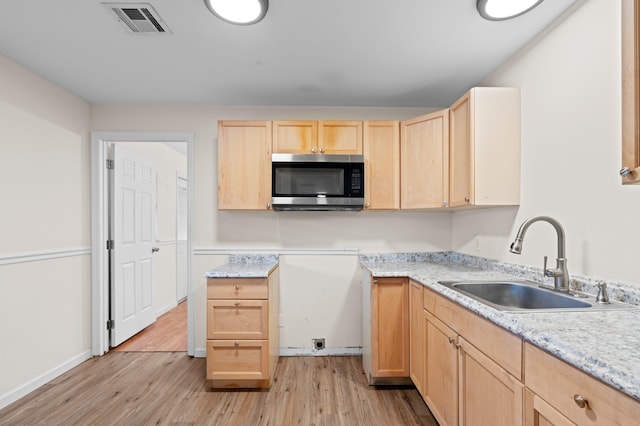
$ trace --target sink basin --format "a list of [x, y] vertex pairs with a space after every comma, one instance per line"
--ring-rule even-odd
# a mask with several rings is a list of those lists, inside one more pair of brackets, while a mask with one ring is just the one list
[[617, 302], [613, 302], [609, 304], [597, 304], [593, 297], [586, 299], [591, 296], [571, 293], [560, 293], [540, 287], [538, 283], [527, 281], [439, 281], [445, 286], [502, 311], [524, 312], [539, 311], [558, 311], [628, 309], [633, 309], [633, 306]]

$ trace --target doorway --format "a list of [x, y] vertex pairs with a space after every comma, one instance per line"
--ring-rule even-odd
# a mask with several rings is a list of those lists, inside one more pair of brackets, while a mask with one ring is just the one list
[[[173, 283], [171, 288], [164, 286], [161, 297], [154, 297], [159, 318], [169, 316], [170, 311], [186, 311], [186, 326], [182, 331], [183, 335], [186, 328], [187, 341], [186, 350], [189, 355], [193, 355], [193, 308], [191, 303], [190, 262], [192, 250], [190, 229], [193, 195], [190, 183], [193, 175], [193, 134], [188, 133], [92, 132], [92, 286], [92, 355], [101, 355], [109, 351], [110, 343], [110, 291], [109, 249], [107, 247], [110, 231], [109, 172], [107, 168], [110, 146], [137, 146], [142, 150], [166, 149], [169, 147], [186, 152], [186, 170], [175, 169], [162, 174], [158, 173], [157, 186], [160, 196], [162, 191], [174, 198], [170, 213], [166, 208], [158, 213], [154, 250], [170, 257], [171, 261], [159, 262], [164, 269], [159, 278]], [[172, 232], [166, 232], [169, 226]], [[170, 262], [172, 267], [166, 268]]]

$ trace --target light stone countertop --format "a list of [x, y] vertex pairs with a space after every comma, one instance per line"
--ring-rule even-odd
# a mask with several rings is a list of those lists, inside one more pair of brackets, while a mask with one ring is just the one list
[[206, 272], [205, 275], [206, 278], [265, 278], [278, 266], [278, 255], [233, 255], [229, 257], [229, 262]]
[[[524, 313], [502, 312], [439, 284], [438, 281], [450, 280], [527, 279], [541, 282], [541, 271], [533, 268], [501, 263], [450, 252], [435, 253], [385, 254], [360, 254], [361, 265], [365, 267], [376, 277], [409, 277], [522, 338], [527, 341], [634, 398], [640, 401], [640, 309], [582, 312], [546, 312]], [[637, 305], [637, 287], [628, 284], [623, 301]], [[588, 279], [575, 281], [572, 276], [572, 288], [582, 288]]]

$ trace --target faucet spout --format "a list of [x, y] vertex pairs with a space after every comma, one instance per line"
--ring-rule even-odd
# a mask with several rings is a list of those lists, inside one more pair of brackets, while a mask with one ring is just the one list
[[569, 292], [569, 277], [566, 265], [565, 250], [565, 235], [564, 230], [560, 223], [553, 218], [546, 216], [535, 216], [524, 221], [520, 227], [514, 240], [510, 247], [510, 252], [516, 254], [521, 254], [522, 250], [522, 244], [528, 229], [534, 222], [543, 221], [549, 223], [554, 227], [557, 235], [557, 248], [556, 269], [547, 269], [545, 260], [544, 275], [554, 278], [554, 290], [565, 292]]

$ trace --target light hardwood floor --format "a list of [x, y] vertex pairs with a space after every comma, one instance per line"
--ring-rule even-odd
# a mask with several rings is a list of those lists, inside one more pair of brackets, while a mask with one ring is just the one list
[[189, 357], [181, 352], [142, 353], [138, 352], [111, 352], [104, 356], [89, 360], [0, 411], [0, 425], [231, 425], [235, 426], [260, 425], [438, 425], [414, 387], [375, 388], [367, 385], [359, 357], [281, 357], [273, 386], [270, 390], [256, 391], [213, 391], [205, 384], [205, 359]]
[[145, 329], [112, 350], [118, 352], [167, 352], [187, 351], [187, 302], [183, 301], [176, 307], [158, 318], [155, 322]]

